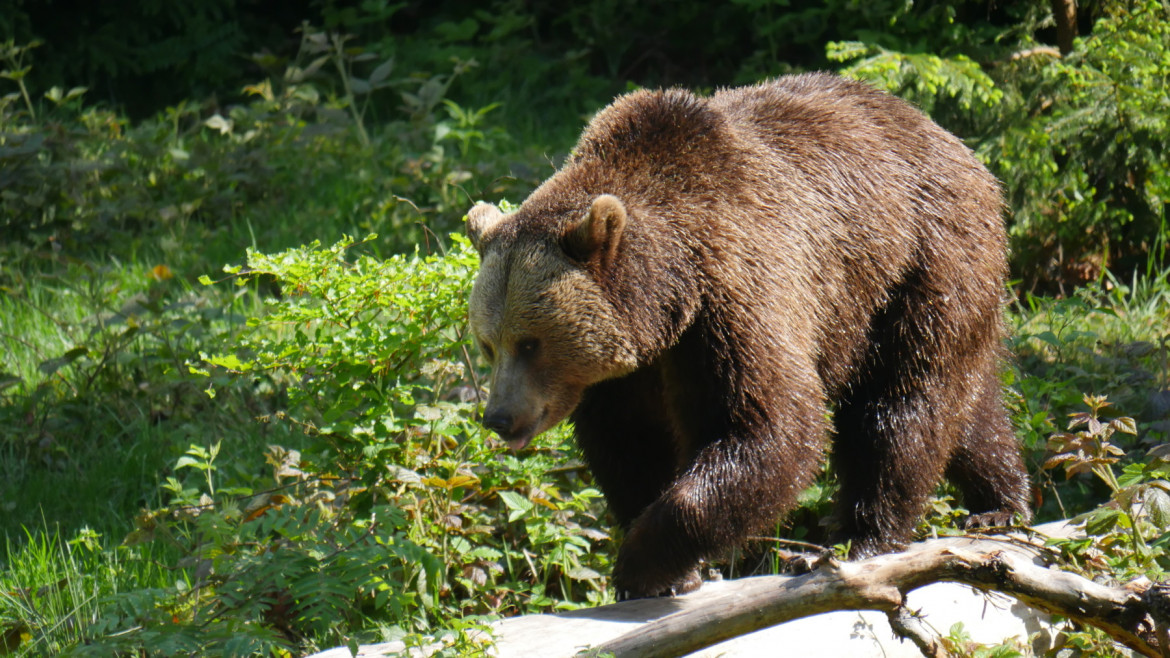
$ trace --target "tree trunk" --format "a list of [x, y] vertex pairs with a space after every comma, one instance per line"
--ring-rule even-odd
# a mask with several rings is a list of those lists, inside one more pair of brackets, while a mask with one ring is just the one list
[[1056, 26], [1058, 46], [1062, 56], [1072, 52], [1074, 39], [1077, 35], [1077, 27], [1076, 4], [1075, 0], [1051, 0], [1052, 11]]

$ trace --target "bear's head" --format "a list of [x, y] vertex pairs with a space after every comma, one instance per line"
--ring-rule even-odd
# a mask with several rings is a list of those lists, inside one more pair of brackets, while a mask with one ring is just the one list
[[484, 357], [491, 363], [490, 392], [482, 423], [517, 450], [573, 412], [586, 388], [600, 381], [632, 372], [637, 362], [625, 322], [599, 282], [617, 255], [628, 215], [619, 198], [601, 194], [584, 213], [571, 217], [538, 217], [524, 207], [512, 215], [503, 215], [494, 205], [478, 204], [466, 216], [469, 239], [480, 253], [481, 265], [470, 298], [470, 325]]

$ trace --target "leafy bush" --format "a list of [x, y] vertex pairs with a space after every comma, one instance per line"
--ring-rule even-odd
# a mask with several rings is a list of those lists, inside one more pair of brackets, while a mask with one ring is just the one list
[[183, 575], [174, 586], [107, 596], [82, 654], [142, 649], [167, 653], [244, 655], [381, 638], [404, 638], [414, 643], [448, 629], [451, 642], [476, 642], [475, 616], [593, 605], [608, 599], [601, 574], [609, 570], [608, 536], [599, 527], [600, 493], [583, 483], [579, 467], [565, 468], [567, 432], [554, 432], [522, 459], [490, 441], [475, 423], [476, 374], [467, 352], [465, 304], [477, 258], [465, 238], [455, 236], [446, 256], [345, 259], [350, 240], [325, 248], [314, 245], [271, 255], [250, 251], [246, 268], [229, 267], [230, 275], [241, 287], [275, 281], [281, 290], [236, 338], [237, 349], [189, 366], [207, 378], [213, 399], [235, 382], [264, 380], [287, 393], [287, 403], [265, 421], [295, 425], [308, 434], [308, 443], [299, 451], [271, 445], [264, 456], [272, 475], [262, 479], [224, 476], [217, 460], [220, 444], [190, 446], [163, 487], [170, 499], [166, 507], [141, 514], [127, 543], [160, 542], [178, 551]]
[[[458, 186], [473, 181], [478, 174], [450, 158], [443, 147], [454, 139], [464, 154], [506, 138], [498, 131], [483, 127], [483, 113], [443, 103], [448, 84], [467, 66], [457, 63], [452, 74], [390, 80], [386, 61], [365, 78], [356, 78], [354, 67], [376, 57], [340, 36], [305, 30], [301, 56], [273, 77], [246, 88], [254, 102], [221, 110], [180, 103], [156, 119], [132, 127], [117, 113], [79, 105], [83, 90], [45, 94], [57, 101], [48, 121], [25, 93], [0, 100], [0, 178], [5, 184], [0, 200], [0, 238], [35, 248], [49, 246], [70, 255], [83, 255], [95, 248], [112, 248], [123, 255], [164, 238], [182, 242], [188, 237], [232, 246], [249, 240], [286, 245], [297, 241], [302, 227], [288, 216], [313, 215], [320, 226], [384, 232], [383, 250], [397, 251], [428, 238], [418, 223], [422, 213], [440, 233], [449, 229], [468, 201]], [[365, 101], [369, 94], [391, 87], [411, 99], [405, 117], [388, 123], [383, 133], [370, 137], [366, 126]], [[26, 69], [27, 50], [10, 44], [5, 75]], [[509, 180], [494, 185], [496, 191], [506, 190]]]
[[239, 65], [247, 47], [278, 49], [286, 47], [287, 35], [305, 18], [311, 18], [308, 2], [283, 3], [280, 12], [270, 5], [232, 0], [212, 0], [189, 5], [158, 0], [127, 0], [123, 2], [81, 3], [68, 6], [70, 20], [59, 20], [64, 7], [58, 3], [0, 0], [0, 41], [10, 39], [19, 42], [40, 41], [45, 44], [39, 58], [41, 64], [29, 77], [43, 88], [61, 84], [90, 86], [100, 98], [119, 104], [137, 118], [149, 117], [161, 108], [185, 98], [203, 97], [242, 85], [253, 72]]
[[[111, 501], [137, 501], [152, 494], [154, 473], [173, 457], [168, 439], [201, 432], [235, 437], [258, 408], [253, 391], [237, 388], [218, 401], [222, 414], [206, 414], [210, 405], [182, 364], [232, 336], [239, 312], [254, 300], [190, 286], [196, 274], [240, 257], [240, 244], [264, 244], [276, 248], [304, 241], [304, 232], [381, 231], [384, 237], [371, 247], [381, 254], [402, 251], [453, 227], [468, 204], [463, 185], [498, 193], [528, 184], [491, 174], [492, 147], [508, 140], [481, 110], [462, 109], [443, 96], [456, 73], [390, 78], [391, 68], [349, 39], [305, 29], [300, 57], [272, 70], [272, 77], [249, 87], [252, 102], [227, 108], [183, 103], [150, 120], [133, 125], [121, 114], [84, 104], [85, 89], [36, 91], [26, 79], [34, 49], [9, 43], [0, 49], [0, 67], [18, 91], [0, 100], [0, 283], [4, 321], [0, 329], [0, 446], [9, 452], [0, 461], [0, 497], [24, 490], [33, 478], [53, 479], [36, 465], [59, 469], [108, 460], [137, 436], [150, 435], [145, 454]], [[371, 131], [363, 104], [374, 93], [401, 93], [418, 100], [395, 120]], [[48, 485], [38, 497], [57, 521], [109, 530], [104, 519], [71, 520], [76, 505], [52, 503], [66, 492]], [[41, 509], [0, 500], [6, 531], [40, 523]], [[455, 150], [477, 159], [478, 168], [452, 157]], [[225, 422], [213, 429], [190, 430], [205, 420]], [[83, 479], [101, 492], [98, 472]]]
[[1164, 146], [1170, 139], [1167, 81], [1170, 77], [1170, 14], [1162, 1], [1147, 0], [1135, 3], [1107, 2], [1097, 5], [1100, 14], [1090, 34], [1076, 41], [1073, 51], [1062, 58], [1057, 50], [1035, 44], [1033, 19], [1025, 15], [1016, 38], [984, 31], [981, 39], [1001, 41], [996, 49], [985, 45], [998, 59], [977, 61], [963, 53], [901, 52], [865, 42], [829, 43], [830, 58], [849, 63], [844, 72], [873, 82], [920, 104], [945, 125], [968, 137], [979, 155], [1006, 185], [1011, 214], [1009, 225], [1015, 271], [1024, 279], [1025, 290], [1049, 289], [1096, 280], [1107, 266], [1124, 275], [1165, 258], [1168, 229], [1166, 222], [1170, 193], [1170, 156]]

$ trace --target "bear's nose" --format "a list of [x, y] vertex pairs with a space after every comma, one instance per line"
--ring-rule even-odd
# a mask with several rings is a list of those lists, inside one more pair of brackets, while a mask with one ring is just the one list
[[482, 420], [482, 425], [486, 428], [501, 435], [506, 434], [510, 431], [513, 425], [513, 419], [511, 415], [503, 411], [495, 410], [497, 411], [488, 411], [484, 416]]

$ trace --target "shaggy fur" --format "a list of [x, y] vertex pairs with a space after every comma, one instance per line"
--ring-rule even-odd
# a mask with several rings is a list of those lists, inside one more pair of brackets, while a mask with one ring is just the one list
[[1006, 265], [999, 185], [961, 142], [904, 102], [862, 84], [814, 73], [700, 97], [681, 90], [635, 92], [619, 98], [590, 122], [568, 163], [508, 217], [485, 204], [469, 212], [469, 232], [483, 259], [471, 302], [471, 325], [494, 369], [484, 423], [518, 448], [569, 413], [594, 476], [627, 534], [613, 574], [619, 591], [636, 597], [695, 589], [697, 562], [736, 545], [795, 506], [797, 494], [818, 474], [829, 439], [841, 489], [837, 505], [838, 541], [850, 540], [858, 557], [892, 549], [908, 539], [929, 495], [945, 476], [955, 482], [977, 521], [1028, 515], [1026, 473], [1000, 399], [997, 371], [1002, 349], [1001, 298]]

